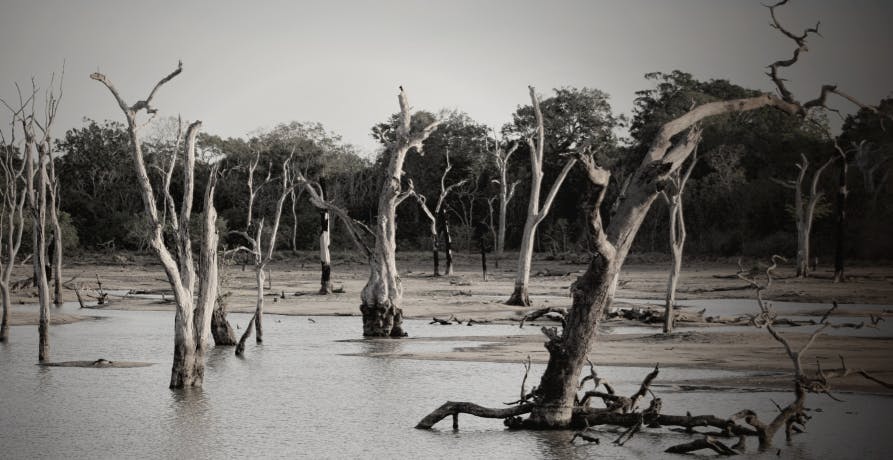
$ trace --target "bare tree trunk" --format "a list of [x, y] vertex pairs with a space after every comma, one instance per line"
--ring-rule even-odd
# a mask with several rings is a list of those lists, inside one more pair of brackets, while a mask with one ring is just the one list
[[540, 208], [540, 192], [543, 175], [544, 146], [545, 138], [543, 120], [538, 98], [535, 93], [535, 89], [531, 86], [529, 91], [536, 119], [536, 139], [528, 138], [527, 141], [530, 152], [531, 170], [531, 187], [528, 206], [528, 214], [523, 231], [514, 290], [510, 298], [505, 303], [509, 305], [530, 306], [528, 291], [529, 279], [537, 227], [547, 215], [557, 193], [570, 170], [574, 165], [577, 159], [572, 158], [567, 161], [549, 191], [545, 201]]
[[[26, 164], [26, 185], [32, 225], [32, 248], [35, 283], [38, 291], [39, 309], [38, 334], [39, 335], [38, 356], [39, 362], [48, 362], [50, 348], [48, 332], [50, 319], [49, 304], [51, 302], [46, 268], [47, 264], [46, 229], [48, 197], [48, 179], [47, 164], [51, 156], [52, 141], [48, 131], [55, 112], [56, 103], [50, 93], [48, 104], [50, 111], [47, 126], [39, 128], [43, 131], [43, 138], [38, 140], [35, 132], [33, 115], [27, 120], [21, 119], [26, 140], [23, 158]], [[37, 162], [36, 171], [34, 161], [35, 157]]]
[[[452, 166], [450, 161], [449, 150], [445, 152], [446, 165], [440, 181], [441, 190], [436, 204], [433, 210], [428, 207], [426, 197], [417, 193], [411, 193], [415, 197], [424, 213], [430, 222], [430, 228], [432, 244], [432, 249], [434, 265], [434, 276], [440, 276], [439, 265], [438, 234], [439, 228], [445, 225], [444, 230], [447, 239], [449, 239], [449, 228], [446, 219], [444, 204], [447, 196], [454, 189], [460, 187], [469, 181], [464, 179], [456, 183], [446, 186], [446, 178], [451, 170]], [[447, 260], [446, 275], [452, 275], [452, 256], [447, 249]]]
[[[828, 92], [841, 93], [832, 86], [824, 86], [820, 98], [803, 103], [796, 101], [778, 74], [778, 68], [793, 65], [801, 51], [805, 49], [805, 39], [815, 28], [810, 29], [798, 36], [784, 29], [775, 18], [774, 10], [786, 2], [768, 6], [775, 27], [799, 45], [793, 58], [775, 62], [770, 67], [770, 75], [781, 95], [765, 94], [747, 98], [703, 103], [694, 107], [684, 114], [662, 125], [652, 141], [647, 153], [632, 176], [626, 193], [620, 201], [608, 227], [604, 231], [599, 209], [610, 178], [609, 171], [597, 165], [593, 156], [576, 152], [598, 197], [591, 208], [590, 223], [595, 249], [588, 270], [571, 285], [572, 307], [563, 318], [561, 332], [555, 327], [543, 327], [542, 331], [548, 339], [545, 346], [549, 353], [548, 364], [535, 391], [530, 394], [533, 402], [528, 406], [526, 396], [519, 401], [518, 412], [504, 416], [520, 414], [530, 409], [529, 419], [521, 421], [513, 418], [505, 421], [513, 427], [550, 428], [566, 428], [571, 425], [575, 407], [580, 370], [595, 337], [604, 309], [610, 305], [615, 293], [617, 276], [649, 209], [669, 175], [681, 167], [701, 138], [698, 123], [705, 119], [722, 114], [752, 111], [764, 107], [774, 107], [792, 115], [805, 116], [809, 108], [823, 105]], [[805, 381], [799, 361], [803, 352], [827, 324], [813, 334], [799, 352], [794, 352], [789, 344], [769, 329], [775, 339], [782, 343], [795, 365], [797, 401], [784, 409], [762, 433], [768, 433], [786, 423], [789, 432], [792, 425], [787, 422], [802, 412], [800, 390], [814, 382]], [[456, 403], [448, 403], [452, 407], [442, 407], [438, 415], [457, 414], [464, 409]], [[658, 374], [656, 368], [643, 383], [635, 397], [647, 395], [649, 382]], [[487, 416], [501, 416], [490, 410], [481, 410], [464, 405], [465, 409], [472, 409]], [[434, 420], [427, 417], [417, 427], [429, 428]], [[643, 423], [647, 410], [636, 415], [638, 425]], [[759, 430], [757, 422], [751, 419], [747, 422]], [[650, 413], [660, 419], [658, 407]], [[583, 417], [588, 421], [584, 407], [580, 407]], [[764, 317], [771, 318], [770, 312], [764, 311]], [[719, 425], [729, 427], [729, 421]], [[680, 139], [685, 131], [685, 139]]]
[[840, 157], [840, 168], [838, 176], [838, 187], [836, 203], [836, 227], [835, 231], [836, 235], [835, 261], [834, 282], [846, 282], [845, 270], [846, 234], [846, 212], [848, 192], [847, 182], [848, 168], [848, 157], [845, 151], [839, 146], [835, 139], [835, 145]]
[[333, 284], [331, 280], [331, 259], [329, 247], [330, 243], [330, 222], [328, 210], [320, 210], [321, 225], [319, 242], [320, 248], [321, 276], [321, 286], [318, 294], [324, 295], [332, 293], [333, 289]]
[[[321, 270], [321, 286], [319, 292], [320, 295], [326, 295], [332, 293], [333, 289], [333, 284], [331, 281], [331, 267], [330, 244], [330, 218], [328, 209], [324, 208], [319, 208], [320, 218], [320, 228], [319, 243]], [[325, 200], [325, 182], [321, 179], [319, 183], [320, 200]]]
[[[194, 186], [195, 142], [201, 123], [197, 121], [190, 124], [186, 132], [186, 147], [183, 156], [183, 193], [178, 213], [170, 189], [170, 181], [179, 153], [180, 135], [166, 171], [163, 188], [163, 203], [168, 208], [162, 219], [157, 208], [157, 200], [148, 174], [139, 133], [138, 113], [143, 110], [150, 114], [157, 112], [150, 104], [158, 89], [182, 72], [182, 62], [178, 68], [159, 81], [146, 98], [130, 106], [125, 102], [111, 82], [101, 73], [93, 73], [90, 77], [106, 86], [125, 115], [131, 142], [131, 154], [137, 181], [150, 231], [149, 243], [163, 266], [174, 295], [176, 306], [174, 333], [174, 352], [170, 383], [171, 389], [203, 385], [204, 369], [204, 354], [210, 329], [214, 303], [217, 298], [218, 276], [216, 258], [217, 243], [216, 214], [213, 203], [213, 197], [217, 168], [213, 168], [205, 193], [205, 217], [202, 227], [202, 246], [200, 252], [200, 265], [197, 279], [190, 235]], [[166, 218], [176, 231], [173, 253], [165, 241], [164, 229], [167, 225]], [[198, 296], [194, 291], [198, 280]]]
[[11, 302], [10, 294], [8, 286], [8, 281], [4, 282], [0, 282], [0, 301], [2, 301], [2, 317], [0, 317], [0, 343], [4, 343], [7, 342], [9, 335], [9, 309]]
[[[663, 330], [664, 333], [671, 333], [674, 327], [674, 322], [675, 316], [674, 311], [676, 290], [681, 268], [683, 249], [685, 240], [684, 233], [684, 224], [681, 220], [682, 209], [681, 200], [678, 200], [681, 202], [671, 207], [670, 214], [670, 222], [669, 222], [671, 237], [670, 241], [673, 258], [673, 262], [669, 277], [666, 294], [665, 311]], [[681, 230], [681, 238], [677, 233]]]
[[263, 341], [263, 327], [262, 322], [263, 318], [264, 296], [264, 290], [265, 274], [264, 270], [261, 268], [256, 270], [256, 302], [255, 321], [254, 323], [256, 335], [256, 343], [261, 344]]
[[500, 147], [499, 141], [497, 140], [491, 153], [493, 155], [500, 177], [498, 181], [499, 185], [499, 195], [498, 228], [496, 238], [496, 255], [495, 259], [497, 268], [504, 254], [507, 212], [507, 207], [514, 195], [516, 187], [520, 181], [514, 181], [510, 186], [508, 182], [508, 163], [512, 155], [517, 150], [519, 143], [514, 143], [506, 150]]
[[818, 183], [823, 172], [836, 158], [830, 158], [814, 172], [809, 189], [804, 197], [803, 185], [807, 171], [809, 167], [809, 163], [805, 155], [801, 154], [800, 160], [796, 165], [799, 171], [797, 179], [785, 182], [773, 180], [777, 183], [794, 191], [795, 197], [794, 209], [797, 234], [796, 277], [803, 278], [809, 276], [811, 255], [810, 244], [810, 238], [815, 209], [823, 194], [817, 190]]
[[14, 115], [8, 140], [0, 129], [0, 176], [3, 180], [0, 184], [2, 188], [2, 197], [0, 197], [0, 303], [2, 303], [2, 317], [0, 317], [0, 343], [5, 343], [9, 336], [9, 311], [11, 304], [10, 283], [12, 272], [16, 264], [25, 225], [24, 212], [26, 200], [29, 195], [29, 190], [24, 187], [28, 182], [24, 177], [27, 162], [18, 160], [18, 150], [6, 147], [15, 144], [16, 128], [21, 116], [21, 109], [18, 115]]
[[211, 331], [216, 346], [232, 346], [237, 344], [236, 339], [235, 332], [226, 317], [226, 309], [225, 300], [219, 298], [213, 311], [211, 321]]
[[441, 223], [441, 230], [443, 235], [443, 239], [445, 259], [445, 276], [452, 276], [453, 274], [452, 240], [448, 214], [443, 210], [440, 215]]
[[440, 276], [440, 263], [439, 252], [438, 245], [439, 247], [438, 235], [436, 230], [436, 226], [432, 225], [431, 240], [432, 247], [433, 267], [433, 276]]
[[399, 100], [401, 112], [396, 139], [386, 147], [390, 157], [379, 197], [378, 213], [373, 230], [375, 241], [370, 258], [370, 276], [361, 294], [361, 310], [363, 317], [363, 334], [368, 337], [401, 337], [406, 335], [402, 327], [402, 288], [396, 265], [395, 218], [397, 205], [413, 193], [411, 181], [409, 190], [404, 191], [400, 179], [403, 173], [403, 164], [407, 153], [412, 149], [421, 150], [423, 141], [435, 130], [439, 122], [432, 123], [418, 133], [412, 133], [410, 124], [411, 120], [410, 108], [405, 94], [401, 89]]
[[673, 331], [675, 315], [674, 311], [676, 290], [681, 268], [683, 251], [686, 238], [686, 230], [683, 209], [685, 186], [697, 162], [697, 148], [691, 153], [692, 159], [684, 174], [681, 174], [678, 169], [672, 176], [670, 183], [673, 189], [672, 196], [664, 191], [660, 192], [669, 206], [669, 239], [673, 260], [673, 265], [670, 272], [667, 288], [663, 332], [668, 333]]
[[63, 304], [62, 288], [62, 262], [63, 258], [62, 235], [62, 231], [59, 219], [59, 214], [61, 207], [61, 188], [55, 168], [55, 161], [51, 155], [48, 159], [49, 165], [49, 176], [48, 189], [50, 200], [49, 206], [50, 210], [49, 218], [53, 228], [53, 241], [52, 246], [53, 250], [50, 255], [52, 258], [52, 271], [54, 294], [53, 296], [55, 305], [60, 306]]

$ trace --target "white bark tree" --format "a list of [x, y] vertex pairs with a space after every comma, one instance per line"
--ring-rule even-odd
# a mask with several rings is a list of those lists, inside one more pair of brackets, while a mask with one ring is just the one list
[[[131, 156], [150, 231], [149, 244], [160, 260], [172, 289], [176, 303], [174, 349], [170, 388], [202, 387], [204, 375], [204, 357], [208, 344], [212, 314], [217, 297], [218, 284], [216, 210], [213, 202], [216, 174], [212, 174], [205, 192], [201, 231], [200, 261], [197, 268], [194, 260], [190, 235], [194, 187], [195, 143], [201, 121], [191, 123], [186, 132], [186, 143], [183, 159], [183, 193], [178, 213], [168, 187], [162, 191], [167, 210], [163, 218], [158, 209], [156, 195], [149, 177], [140, 135], [143, 124], [138, 123], [139, 112], [144, 111], [152, 117], [158, 112], [150, 104], [158, 89], [182, 72], [182, 62], [177, 69], [160, 80], [146, 98], [131, 105], [126, 103], [110, 80], [103, 74], [98, 72], [91, 74], [91, 78], [100, 82], [109, 90], [125, 116], [131, 141]], [[167, 224], [173, 228], [173, 241], [169, 246], [164, 237]]]
[[34, 270], [34, 283], [37, 288], [40, 313], [38, 324], [38, 358], [40, 362], [48, 362], [50, 349], [49, 338], [50, 313], [48, 308], [51, 301], [47, 269], [48, 260], [46, 230], [47, 224], [47, 207], [53, 205], [48, 196], [50, 184], [48, 165], [52, 160], [52, 151], [53, 145], [52, 128], [60, 100], [55, 94], [55, 89], [52, 85], [45, 97], [45, 105], [42, 120], [38, 120], [39, 113], [35, 107], [36, 96], [38, 92], [36, 84], [32, 79], [32, 91], [29, 103], [23, 101], [19, 120], [24, 138], [23, 160], [25, 164], [26, 193], [32, 224], [32, 258]]
[[[253, 236], [246, 231], [242, 232], [231, 232], [242, 236], [251, 246], [239, 248], [246, 251], [254, 258], [256, 288], [256, 307], [255, 312], [240, 340], [235, 351], [236, 355], [243, 355], [245, 342], [251, 334], [253, 325], [256, 335], [256, 343], [263, 343], [263, 314], [266, 271], [274, 253], [284, 203], [294, 189], [289, 176], [289, 168], [294, 152], [293, 150], [291, 155], [282, 162], [281, 187], [277, 199], [272, 218], [273, 223], [270, 229], [266, 242], [264, 240], [264, 217], [255, 223], [249, 220], [249, 230], [253, 228], [255, 232]], [[248, 182], [249, 190], [249, 219], [252, 215], [252, 210], [257, 191], [253, 187], [253, 176], [262, 152], [258, 150], [253, 166], [249, 170]], [[268, 168], [266, 184], [269, 180], [271, 172]]]
[[9, 311], [11, 304], [10, 282], [12, 273], [17, 261], [25, 223], [25, 204], [27, 196], [25, 173], [26, 161], [19, 157], [21, 145], [16, 141], [19, 119], [23, 107], [16, 109], [11, 109], [12, 115], [9, 138], [0, 130], [0, 187], [2, 187], [2, 198], [0, 198], [0, 303], [2, 303], [2, 317], [0, 317], [0, 343], [7, 342], [9, 335]]
[[[434, 276], [440, 276], [439, 261], [438, 236], [441, 232], [445, 233], [444, 237], [444, 241], [450, 238], [449, 234], [448, 226], [441, 227], [438, 223], [444, 219], [438, 219], [444, 212], [444, 202], [446, 198], [453, 189], [460, 187], [469, 181], [467, 179], [463, 179], [446, 187], [446, 178], [453, 167], [450, 162], [449, 150], [445, 151], [446, 166], [440, 180], [440, 193], [433, 210], [427, 205], [425, 196], [417, 193], [413, 193], [425, 215], [429, 219], [434, 268]], [[453, 274], [452, 256], [448, 253], [445, 275], [450, 276]], [[445, 250], [450, 250], [445, 247]]]
[[506, 305], [529, 306], [530, 302], [528, 290], [536, 230], [538, 226], [548, 214], [555, 197], [571, 169], [578, 160], [574, 157], [570, 157], [553, 183], [544, 202], [540, 203], [541, 186], [543, 177], [544, 145], [545, 141], [544, 124], [539, 99], [536, 95], [534, 87], [530, 86], [529, 91], [535, 115], [536, 125], [535, 137], [530, 137], [526, 140], [530, 151], [531, 173], [531, 183], [528, 207], [528, 212], [523, 231], [514, 289], [510, 298], [506, 301]]
[[413, 149], [421, 153], [423, 141], [436, 129], [440, 122], [435, 121], [418, 132], [411, 132], [411, 111], [405, 92], [401, 89], [399, 96], [400, 116], [395, 140], [386, 144], [386, 153], [389, 157], [384, 180], [379, 194], [378, 213], [373, 226], [375, 241], [370, 260], [370, 276], [361, 294], [361, 310], [363, 317], [363, 334], [368, 337], [401, 337], [406, 335], [402, 326], [402, 286], [400, 281], [395, 258], [396, 207], [412, 193], [411, 187], [405, 191], [402, 184], [403, 166], [406, 155]]
[[776, 183], [794, 191], [794, 215], [797, 231], [796, 277], [800, 278], [809, 277], [811, 252], [810, 243], [811, 230], [817, 205], [823, 196], [823, 192], [817, 190], [819, 181], [824, 170], [838, 158], [832, 156], [817, 169], [813, 173], [808, 190], [804, 192], [803, 188], [809, 166], [809, 162], [804, 154], [801, 154], [800, 161], [795, 165], [799, 172], [795, 180], [784, 181], [773, 179]]
[[669, 241], [673, 258], [673, 263], [670, 271], [666, 294], [663, 333], [671, 333], [674, 327], [674, 316], [675, 296], [680, 272], [686, 235], [686, 228], [684, 219], [683, 206], [684, 189], [697, 161], [697, 147], [691, 155], [692, 158], [684, 173], [678, 170], [671, 175], [668, 184], [668, 190], [661, 191], [661, 195], [669, 207]]
[[510, 144], [507, 149], [502, 147], [497, 139], [494, 143], [494, 148], [490, 150], [488, 145], [488, 151], [494, 159], [499, 175], [499, 179], [493, 179], [493, 182], [499, 185], [498, 200], [499, 198], [498, 215], [498, 225], [495, 237], [496, 246], [495, 263], [497, 267], [504, 254], [507, 212], [508, 205], [514, 196], [516, 188], [521, 180], [516, 180], [509, 184], [508, 175], [508, 164], [512, 155], [517, 151], [519, 145], [516, 141]]

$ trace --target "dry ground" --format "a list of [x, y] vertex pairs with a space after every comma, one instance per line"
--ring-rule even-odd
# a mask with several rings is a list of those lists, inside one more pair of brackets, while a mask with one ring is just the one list
[[[708, 324], [694, 324], [698, 329], [665, 338], [656, 327], [634, 333], [602, 333], [592, 355], [599, 364], [647, 366], [659, 361], [663, 366], [762, 371], [785, 371], [790, 365], [781, 348], [765, 332], [744, 326], [718, 329]], [[407, 318], [447, 317], [513, 323], [529, 309], [503, 305], [513, 287], [514, 257], [504, 260], [497, 269], [490, 260], [490, 278], [485, 282], [481, 277], [478, 257], [457, 253], [455, 276], [431, 277], [432, 269], [427, 253], [403, 253], [398, 256], [404, 288], [404, 313]], [[347, 253], [334, 255], [333, 280], [343, 293], [319, 296], [319, 265], [314, 253], [281, 254], [272, 264], [272, 288], [265, 307], [266, 313], [293, 315], [358, 315], [359, 295], [369, 273], [358, 257]], [[850, 280], [846, 283], [831, 283], [830, 269], [820, 267], [815, 277], [804, 280], [793, 278], [793, 266], [781, 266], [772, 289], [765, 294], [768, 299], [823, 303], [838, 302], [880, 305], [841, 312], [849, 316], [873, 313], [884, 316], [893, 315], [893, 266], [862, 264], [849, 269]], [[65, 269], [66, 282], [74, 277], [88, 296], [96, 286], [97, 274], [104, 288], [112, 294], [109, 309], [171, 310], [172, 304], [152, 298], [123, 297], [127, 291], [164, 292], [167, 283], [160, 265], [150, 256], [94, 254], [70, 257]], [[880, 332], [862, 337], [822, 336], [803, 359], [812, 366], [818, 356], [827, 367], [836, 367], [839, 354], [846, 356], [850, 368], [867, 370], [888, 381], [893, 380], [893, 337]], [[732, 277], [738, 268], [734, 260], [688, 262], [684, 264], [677, 297], [681, 300], [752, 298], [752, 291], [739, 289], [744, 283]], [[407, 358], [517, 362], [528, 356], [543, 363], [547, 358], [541, 335], [473, 338], [488, 345], [442, 353], [405, 353], [398, 356]], [[540, 259], [535, 260], [529, 293], [535, 306], [571, 306], [567, 289], [586, 265]], [[661, 299], [664, 295], [669, 261], [660, 257], [630, 257], [622, 276], [617, 299]], [[225, 289], [233, 292], [228, 309], [237, 312], [254, 311], [254, 277], [251, 266], [233, 266], [224, 269]], [[735, 386], [786, 386], [787, 377], [772, 376], [725, 382]], [[846, 378], [837, 387], [850, 390], [880, 391], [877, 386], [856, 378]], [[12, 324], [34, 323], [37, 313], [15, 309]], [[785, 330], [795, 344], [809, 336], [794, 328]], [[33, 295], [20, 291], [13, 301], [33, 304]], [[418, 338], [410, 340], [455, 340], [467, 330], [455, 327], [456, 338]], [[614, 321], [608, 326], [642, 326], [627, 321]], [[74, 314], [58, 317], [66, 323], [78, 319]], [[66, 290], [67, 300], [74, 300], [74, 293]], [[17, 278], [24, 278], [28, 269], [22, 269]]]

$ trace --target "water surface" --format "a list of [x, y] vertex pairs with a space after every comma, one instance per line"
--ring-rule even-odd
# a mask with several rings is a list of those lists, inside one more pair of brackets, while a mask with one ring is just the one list
[[[155, 362], [153, 367], [119, 369], [49, 368], [36, 366], [36, 326], [13, 326], [10, 343], [0, 346], [0, 444], [3, 458], [215, 458], [227, 457], [396, 458], [588, 458], [596, 455], [608, 458], [665, 458], [664, 448], [690, 439], [687, 435], [649, 429], [621, 448], [610, 443], [618, 434], [608, 431], [601, 434], [602, 445], [569, 445], [570, 432], [507, 432], [499, 421], [460, 416], [460, 430], [453, 433], [448, 419], [429, 432], [412, 429], [417, 421], [445, 400], [467, 400], [494, 407], [517, 398], [523, 368], [518, 364], [425, 361], [355, 356], [367, 352], [412, 351], [414, 347], [434, 346], [410, 340], [348, 341], [360, 335], [360, 319], [353, 317], [301, 317], [269, 315], [265, 322], [265, 344], [257, 346], [250, 340], [244, 360], [233, 356], [231, 348], [210, 350], [204, 389], [172, 391], [167, 388], [172, 348], [173, 313], [90, 310], [102, 319], [51, 328], [52, 359], [56, 361], [105, 359]], [[882, 458], [893, 449], [890, 416], [893, 398], [865, 395], [843, 395], [845, 405], [813, 396], [809, 406], [820, 409], [804, 433], [789, 446], [781, 438], [776, 442], [786, 456], [802, 458]], [[725, 416], [749, 407], [769, 417], [775, 410], [771, 400], [786, 402], [791, 395], [774, 392], [685, 391], [672, 381], [687, 377], [726, 377], [730, 372], [663, 369], [655, 390], [664, 401], [664, 413], [712, 413]], [[495, 325], [445, 327], [409, 320], [406, 327], [414, 336], [473, 335], [511, 335], [519, 333], [517, 326]], [[599, 371], [624, 393], [632, 393], [649, 368], [605, 367]], [[235, 313], [231, 319], [244, 328], [250, 316]], [[468, 341], [436, 344], [437, 347], [468, 346]], [[544, 367], [534, 366], [528, 389]]]

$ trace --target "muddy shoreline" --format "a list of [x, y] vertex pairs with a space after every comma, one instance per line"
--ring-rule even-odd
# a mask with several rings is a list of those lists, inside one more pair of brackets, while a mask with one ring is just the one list
[[[624, 320], [609, 321], [590, 354], [599, 365], [649, 367], [659, 362], [662, 367], [732, 370], [763, 373], [758, 377], [704, 382], [693, 380], [685, 384], [782, 389], [787, 386], [789, 361], [780, 347], [767, 333], [747, 326], [717, 328], [709, 323], [681, 324], [685, 331], [667, 339], [657, 327]], [[512, 288], [514, 257], [503, 261], [486, 282], [481, 279], [476, 256], [456, 254], [456, 276], [433, 277], [426, 253], [401, 253], [398, 258], [404, 289], [404, 317], [429, 321], [434, 316], [514, 325], [528, 309], [503, 305]], [[335, 254], [332, 274], [335, 286], [345, 292], [324, 296], [318, 295], [319, 275], [315, 252], [296, 255], [282, 253], [272, 264], [271, 286], [264, 311], [269, 314], [308, 316], [358, 316], [359, 293], [369, 272], [352, 254]], [[81, 257], [65, 268], [65, 277], [75, 277], [67, 284], [78, 283], [88, 304], [92, 304], [99, 275], [104, 290], [110, 293], [110, 303], [102, 309], [172, 311], [164, 273], [151, 256], [93, 255]], [[793, 267], [781, 267], [771, 289], [763, 296], [771, 301], [794, 301], [830, 305], [832, 300], [866, 306], [834, 313], [841, 316], [879, 315], [893, 323], [893, 268], [879, 265], [851, 267], [849, 283], [836, 284], [825, 278], [830, 269], [818, 270], [817, 277], [804, 279], [793, 278]], [[463, 361], [520, 362], [528, 356], [537, 363], [548, 359], [541, 334], [485, 336], [470, 336], [457, 324], [447, 337], [411, 337], [406, 343], [471, 341], [485, 344], [442, 352], [368, 353], [372, 356], [408, 359]], [[839, 367], [839, 355], [845, 356], [848, 369], [863, 369], [884, 380], [893, 381], [893, 335], [880, 330], [875, 334], [870, 330], [858, 337], [843, 335], [821, 336], [802, 360], [812, 370], [818, 358], [825, 369]], [[703, 261], [685, 263], [679, 284], [678, 301], [706, 299], [750, 299], [753, 292], [741, 289], [743, 282], [730, 276], [738, 270], [734, 261]], [[625, 265], [615, 307], [628, 307], [663, 298], [669, 261], [639, 256]], [[586, 266], [559, 261], [536, 259], [529, 289], [534, 308], [547, 306], [570, 307], [568, 288]], [[224, 268], [224, 291], [231, 291], [228, 311], [246, 313], [254, 310], [254, 279], [252, 267], [234, 266]], [[860, 377], [850, 376], [834, 382], [836, 390], [893, 394], [889, 391]], [[36, 312], [24, 311], [21, 305], [12, 310], [13, 325], [36, 324]], [[91, 318], [87, 308], [76, 313], [51, 314], [55, 325]], [[809, 337], [807, 329], [781, 328], [795, 345]], [[26, 292], [14, 295], [14, 303], [32, 303], [35, 299]], [[815, 308], [795, 314], [812, 315], [825, 308]], [[66, 301], [75, 301], [74, 292], [66, 289]], [[535, 330], [549, 321], [526, 326]], [[637, 333], [617, 332], [632, 326]]]

